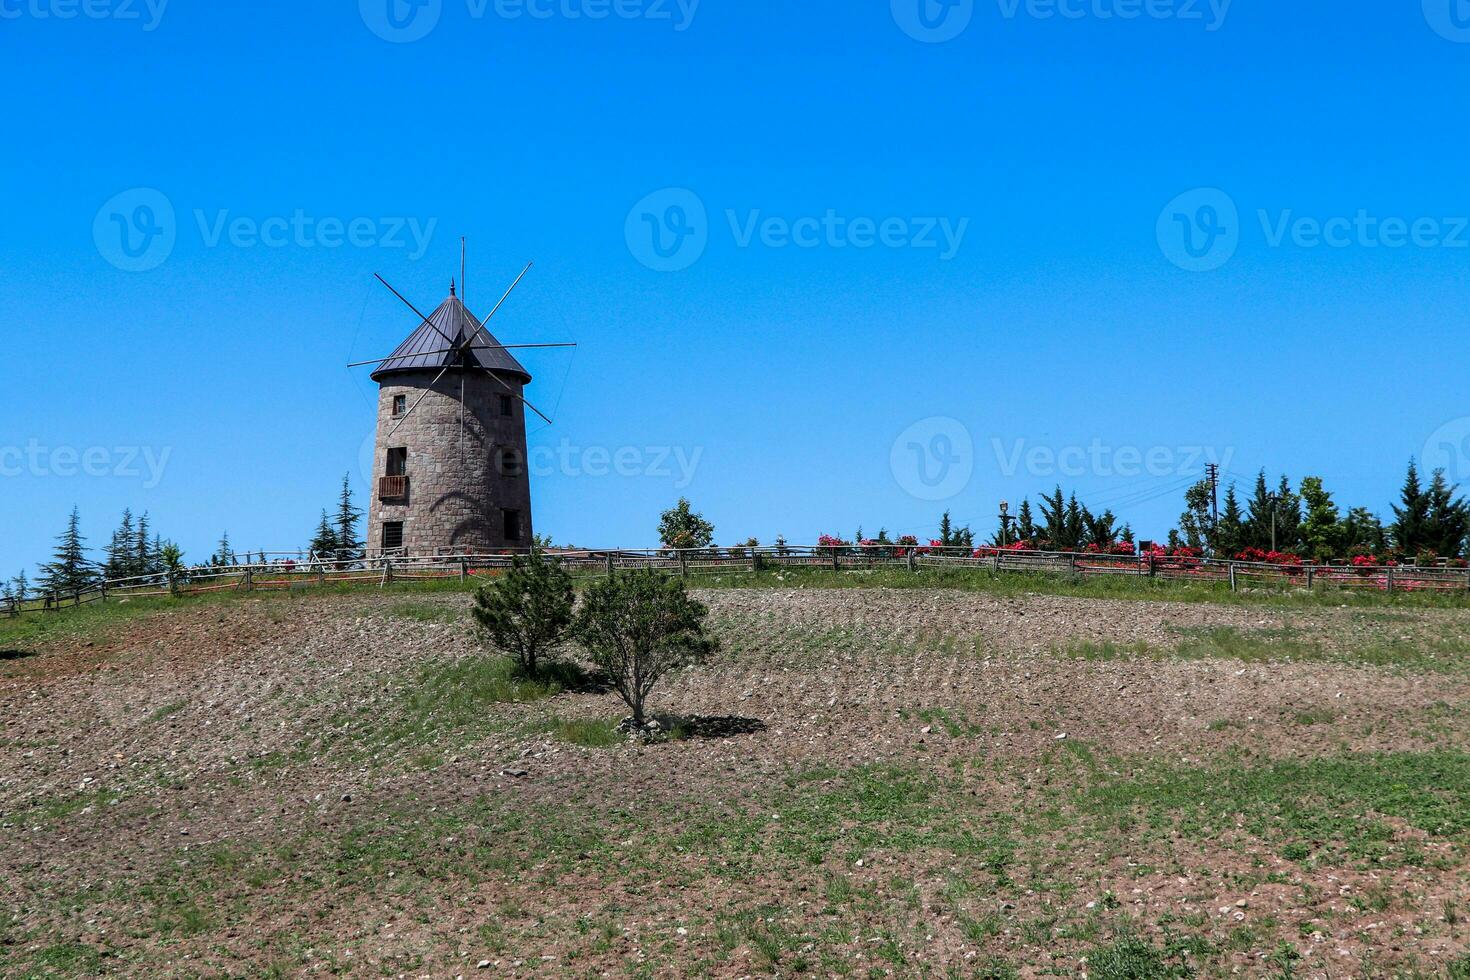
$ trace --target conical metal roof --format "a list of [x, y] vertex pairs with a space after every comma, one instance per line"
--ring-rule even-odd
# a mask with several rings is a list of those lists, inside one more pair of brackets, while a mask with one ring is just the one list
[[515, 376], [523, 384], [529, 383], [533, 377], [507, 350], [499, 349], [500, 343], [464, 305], [456, 295], [452, 283], [449, 297], [410, 335], [391, 354], [371, 375], [376, 382], [396, 373], [428, 370], [439, 371], [448, 365], [458, 363], [457, 348], [466, 347], [464, 354], [467, 363], [498, 373]]

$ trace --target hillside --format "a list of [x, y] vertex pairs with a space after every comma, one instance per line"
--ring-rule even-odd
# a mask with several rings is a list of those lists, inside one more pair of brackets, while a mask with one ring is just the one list
[[722, 650], [710, 664], [678, 674], [654, 695], [677, 737], [645, 746], [616, 735], [621, 703], [592, 679], [567, 676], [567, 687], [518, 681], [474, 639], [465, 592], [449, 591], [243, 596], [126, 611], [9, 643], [0, 660], [1, 975], [280, 975], [306, 972], [420, 976], [493, 975], [1068, 975], [1373, 974], [1470, 970], [1466, 847], [1470, 842], [1470, 609], [1190, 603], [939, 589], [704, 588]]

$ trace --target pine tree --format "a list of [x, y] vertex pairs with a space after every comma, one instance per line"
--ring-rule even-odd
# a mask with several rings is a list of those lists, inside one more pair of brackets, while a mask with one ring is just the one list
[[1449, 484], [1443, 469], [1436, 469], [1426, 494], [1428, 505], [1424, 546], [1440, 557], [1452, 558], [1460, 555], [1465, 546], [1467, 536], [1470, 532], [1470, 505], [1463, 498], [1455, 496], [1459, 486]]
[[1273, 547], [1272, 532], [1274, 502], [1267, 483], [1264, 468], [1258, 474], [1253, 494], [1247, 505], [1246, 512], [1244, 542], [1245, 546], [1268, 550]]
[[1430, 499], [1422, 490], [1415, 460], [1410, 459], [1406, 477], [1401, 492], [1401, 505], [1392, 505], [1395, 516], [1391, 532], [1394, 545], [1402, 554], [1413, 555], [1427, 545], [1427, 525], [1429, 517]]
[[335, 531], [325, 509], [321, 513], [319, 525], [314, 536], [308, 546], [308, 551], [318, 559], [329, 558], [336, 552], [338, 543]]
[[114, 531], [106, 551], [105, 577], [109, 579], [130, 577], [137, 548], [137, 538], [130, 509], [125, 508], [119, 528]]
[[1136, 545], [1135, 534], [1130, 525], [1125, 523], [1121, 535], [1121, 541], [1126, 544], [1131, 545]]
[[21, 570], [11, 582], [11, 591], [18, 601], [24, 602], [28, 598], [31, 586], [25, 571]]
[[1106, 549], [1117, 543], [1118, 535], [1116, 524], [1117, 519], [1111, 510], [1106, 510], [1101, 516], [1094, 516], [1084, 505], [1081, 509], [1081, 516], [1085, 530], [1083, 540], [1078, 544], [1087, 545], [1094, 545], [1101, 549]]
[[213, 567], [229, 566], [235, 564], [235, 556], [232, 550], [227, 530], [222, 535], [221, 539], [217, 546], [216, 553], [211, 556], [209, 565]]
[[335, 521], [335, 534], [338, 560], [355, 561], [361, 558], [362, 543], [359, 539], [357, 531], [362, 512], [354, 507], [350, 483], [350, 473], [343, 477]]
[[1283, 552], [1298, 552], [1303, 548], [1302, 529], [1302, 497], [1293, 491], [1287, 477], [1282, 474], [1277, 489], [1277, 549]]
[[1045, 536], [1051, 550], [1065, 550], [1066, 526], [1066, 503], [1059, 484], [1051, 496], [1043, 495], [1039, 505], [1045, 526]]
[[1344, 529], [1339, 520], [1339, 510], [1319, 477], [1304, 477], [1301, 486], [1301, 497], [1307, 508], [1306, 516], [1301, 528], [1302, 539], [1307, 548], [1307, 555], [1316, 561], [1325, 561], [1338, 556], [1343, 548]]
[[1037, 531], [1029, 499], [1023, 499], [1018, 513], [1017, 528], [1019, 539], [1029, 544], [1035, 542]]
[[86, 557], [85, 540], [79, 531], [79, 511], [75, 506], [69, 518], [67, 528], [57, 537], [57, 545], [52, 562], [43, 566], [40, 586], [43, 591], [60, 596], [89, 586], [95, 578], [91, 565]]
[[1246, 546], [1247, 528], [1233, 482], [1226, 490], [1223, 510], [1215, 527], [1211, 547], [1216, 554], [1227, 557], [1233, 557]]
[[1065, 543], [1064, 550], [1073, 551], [1080, 549], [1084, 541], [1086, 530], [1082, 515], [1082, 510], [1077, 500], [1075, 492], [1070, 495], [1065, 513], [1064, 524]]
[[149, 534], [150, 526], [148, 513], [144, 512], [138, 519], [137, 530], [137, 545], [132, 567], [130, 574], [136, 576], [154, 574], [155, 570], [155, 560], [152, 550]]

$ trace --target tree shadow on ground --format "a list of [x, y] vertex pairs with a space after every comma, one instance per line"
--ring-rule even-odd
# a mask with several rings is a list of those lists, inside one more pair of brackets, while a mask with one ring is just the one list
[[719, 739], [760, 733], [768, 729], [766, 723], [758, 719], [736, 716], [662, 715], [656, 717], [660, 725], [678, 738], [691, 739]]
[[0, 662], [11, 661], [31, 657], [36, 655], [36, 651], [30, 650], [8, 649], [0, 649]]

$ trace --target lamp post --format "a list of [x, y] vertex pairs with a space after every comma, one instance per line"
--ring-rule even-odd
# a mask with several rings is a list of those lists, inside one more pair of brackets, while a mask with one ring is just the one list
[[999, 518], [1001, 526], [1002, 547], [1007, 547], [1009, 543], [1008, 531], [1010, 522], [1015, 519], [1008, 512], [1008, 501], [1002, 500], [1000, 503], [1000, 511]]

